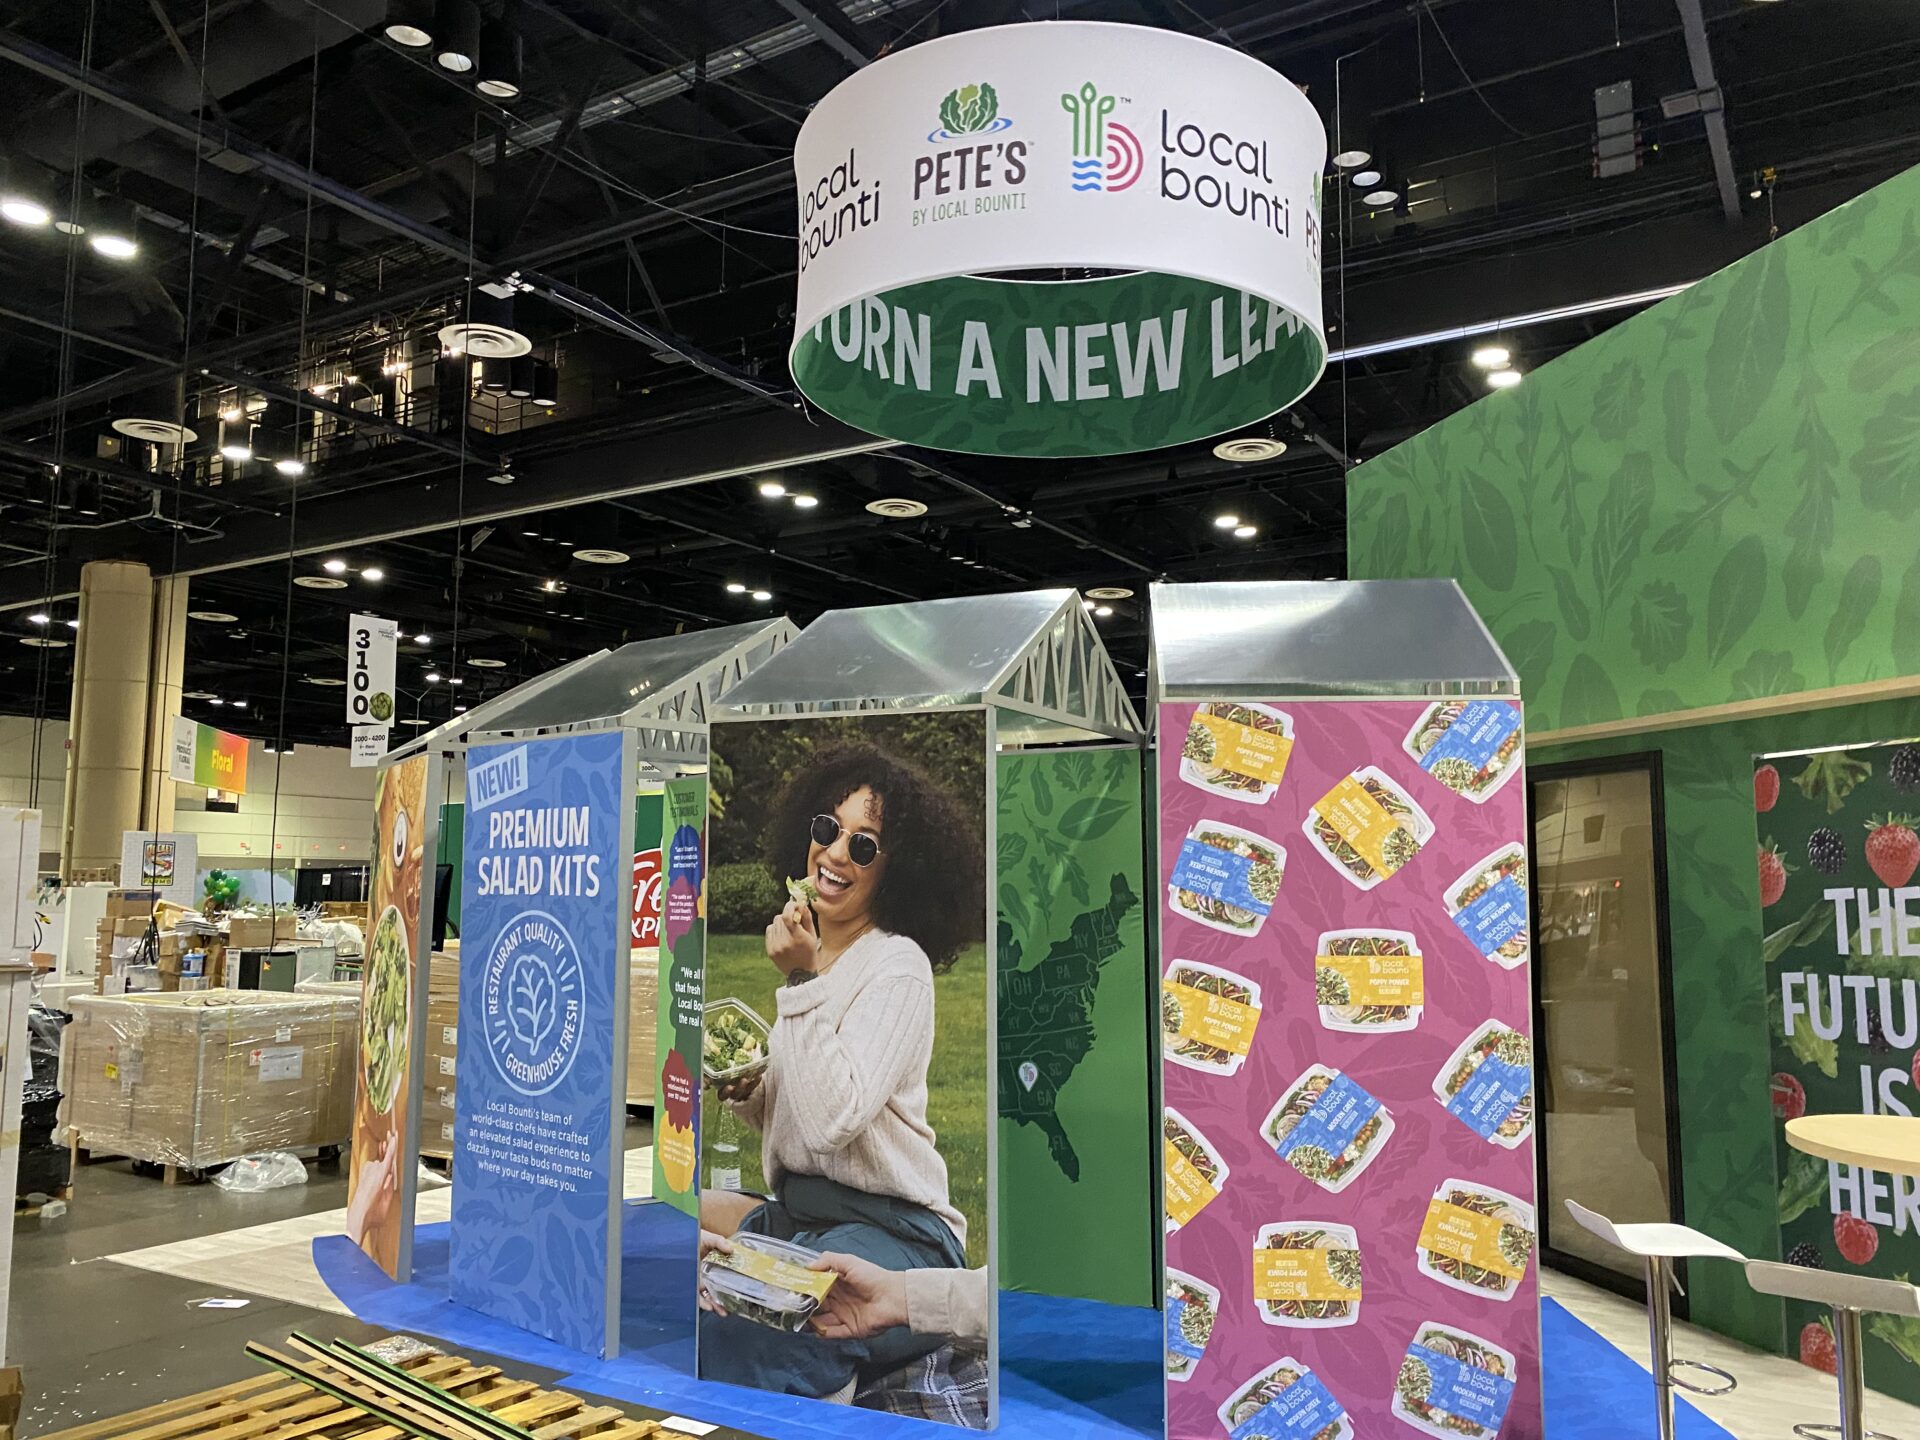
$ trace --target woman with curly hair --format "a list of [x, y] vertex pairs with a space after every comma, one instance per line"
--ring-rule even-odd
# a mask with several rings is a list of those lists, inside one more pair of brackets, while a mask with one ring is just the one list
[[[709, 1192], [703, 1199], [703, 1227], [718, 1236], [746, 1231], [859, 1257], [889, 1270], [964, 1268], [967, 1221], [950, 1199], [947, 1170], [928, 1119], [928, 1080], [935, 1030], [934, 973], [946, 971], [984, 927], [984, 879], [979, 837], [948, 792], [919, 769], [870, 745], [852, 744], [823, 751], [790, 780], [774, 811], [766, 861], [776, 878], [804, 877], [812, 895], [790, 900], [765, 928], [766, 955], [785, 976], [762, 1077], [723, 1088], [721, 1097], [762, 1136], [762, 1166], [775, 1198], [764, 1202]], [[892, 1371], [940, 1346], [901, 1327], [856, 1341], [787, 1334], [714, 1313], [703, 1320], [702, 1376], [818, 1398], [849, 1400], [863, 1377]]]

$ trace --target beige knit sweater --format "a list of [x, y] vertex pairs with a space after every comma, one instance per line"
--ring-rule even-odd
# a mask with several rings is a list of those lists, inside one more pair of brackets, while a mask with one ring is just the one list
[[763, 1135], [762, 1156], [767, 1183], [777, 1191], [785, 1174], [822, 1176], [866, 1193], [900, 1198], [930, 1208], [965, 1243], [968, 1222], [950, 1201], [947, 1169], [927, 1117], [927, 1081], [935, 1024], [931, 965], [918, 944], [903, 936], [872, 929], [852, 944], [823, 976], [805, 984], [780, 989], [769, 1047], [769, 1063], [760, 1088], [735, 1111]]

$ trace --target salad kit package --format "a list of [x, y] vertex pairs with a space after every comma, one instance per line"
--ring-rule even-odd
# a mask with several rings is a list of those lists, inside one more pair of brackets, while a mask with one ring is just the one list
[[1163, 704], [1158, 778], [1165, 1249], [1165, 1355], [1169, 1440], [1320, 1440], [1429, 1435], [1438, 1440], [1542, 1440], [1530, 948], [1522, 712], [1511, 697], [1313, 698], [1292, 694]]
[[702, 1067], [704, 1077], [711, 1083], [720, 1084], [748, 1078], [765, 1070], [768, 1060], [769, 1024], [744, 1002], [731, 996], [705, 1004], [702, 1043]]

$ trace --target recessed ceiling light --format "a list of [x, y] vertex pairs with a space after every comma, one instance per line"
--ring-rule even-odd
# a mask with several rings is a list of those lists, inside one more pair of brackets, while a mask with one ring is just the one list
[[1511, 360], [1511, 350], [1505, 345], [1487, 345], [1476, 348], [1472, 353], [1471, 358], [1473, 365], [1485, 370], [1495, 370], [1508, 368]]
[[891, 497], [870, 501], [863, 507], [866, 511], [886, 518], [903, 519], [921, 517], [929, 511], [925, 503], [907, 498]]
[[323, 688], [343, 688], [346, 682], [343, 678], [324, 675], [306, 676], [308, 684]]
[[243, 698], [230, 702], [234, 708], [243, 709], [249, 708], [249, 702]]
[[411, 727], [425, 727], [431, 724], [431, 721], [421, 718], [407, 718], [399, 720], [399, 724]]
[[139, 248], [136, 242], [127, 236], [105, 232], [97, 232], [89, 236], [88, 243], [98, 253], [107, 258], [118, 260], [130, 259], [137, 255]]
[[1237, 538], [1245, 539], [1254, 537], [1258, 532], [1257, 526], [1250, 524], [1242, 524], [1235, 527], [1232, 533]]
[[215, 695], [207, 702], [214, 706], [223, 706], [226, 704], [225, 700]]
[[746, 594], [747, 588], [744, 584], [737, 582], [728, 582], [725, 587], [726, 593], [735, 594]]
[[1254, 463], [1276, 458], [1285, 453], [1288, 448], [1286, 442], [1270, 436], [1250, 436], [1221, 441], [1213, 447], [1213, 453], [1217, 458], [1235, 463]]
[[1108, 618], [1114, 613], [1111, 605], [1101, 604], [1095, 606], [1092, 613], [1098, 618]]
[[244, 463], [250, 461], [253, 457], [253, 452], [250, 445], [240, 442], [234, 442], [222, 445], [219, 449], [219, 453], [224, 459], [237, 463]]
[[470, 657], [466, 663], [471, 667], [483, 669], [503, 669], [506, 665], [505, 661], [490, 657]]
[[30, 647], [48, 649], [68, 648], [70, 643], [66, 640], [40, 636], [26, 636], [20, 638], [20, 643]]
[[772, 599], [772, 595], [770, 591], [761, 589], [752, 591], [751, 598], [759, 602], [767, 602]]
[[384, 571], [378, 567], [367, 567], [360, 572], [360, 579], [371, 582], [378, 582], [384, 580]]
[[468, 706], [462, 704], [453, 706], [455, 713], [463, 713], [468, 710]]
[[423, 631], [412, 636], [414, 644], [426, 645], [431, 643], [432, 637], [430, 633]]
[[1372, 168], [1366, 168], [1355, 172], [1350, 178], [1353, 185], [1364, 191], [1378, 185], [1382, 177], [1381, 172]]
[[521, 533], [524, 538], [539, 539], [539, 532], [532, 530], [524, 530]]
[[1488, 372], [1486, 379], [1489, 386], [1498, 389], [1511, 388], [1520, 384], [1523, 377], [1521, 372], [1513, 369], [1499, 369]]
[[1216, 528], [1227, 529], [1233, 529], [1241, 523], [1237, 514], [1223, 513], [1214, 517], [1213, 523]]
[[1090, 588], [1086, 593], [1090, 598], [1107, 601], [1129, 599], [1136, 593], [1132, 589], [1121, 586], [1102, 586]]
[[574, 551], [573, 558], [584, 563], [600, 565], [617, 565], [627, 563], [631, 557], [625, 552], [604, 548], [588, 548]]
[[296, 478], [304, 474], [307, 468], [303, 461], [292, 458], [284, 458], [275, 462], [275, 469], [281, 475], [292, 478]]
[[767, 498], [778, 498], [786, 494], [786, 489], [783, 483], [776, 481], [762, 481], [757, 488], [760, 495]]
[[50, 623], [50, 616], [44, 612], [35, 612], [26, 617], [29, 622], [36, 625], [45, 625]]
[[51, 222], [51, 211], [43, 205], [26, 197], [10, 195], [0, 200], [0, 216], [15, 225], [36, 228], [45, 226]]
[[1368, 192], [1363, 197], [1363, 203], [1371, 207], [1382, 208], [1393, 205], [1399, 198], [1399, 192], [1389, 188], [1382, 188]]
[[232, 613], [218, 610], [189, 610], [187, 618], [192, 620], [213, 623], [233, 623], [238, 620], [238, 616]]
[[349, 567], [345, 560], [337, 558], [325, 560], [322, 567], [328, 574], [337, 575], [345, 573]]
[[792, 497], [795, 507], [803, 509], [810, 509], [818, 506], [819, 501], [816, 496], [809, 494], [797, 494]]
[[303, 588], [318, 590], [341, 590], [347, 588], [347, 581], [331, 576], [304, 575], [295, 577], [294, 584]]
[[1344, 169], [1349, 169], [1365, 164], [1371, 157], [1371, 152], [1364, 148], [1356, 146], [1339, 152], [1332, 157], [1333, 163]]
[[466, 682], [460, 677], [457, 676], [448, 678], [447, 683], [451, 686], [462, 686]]
[[1081, 603], [1084, 609], [1090, 611], [1094, 608], [1095, 603], [1092, 599], [1083, 597]]
[[426, 683], [432, 684], [439, 683], [442, 678], [441, 674], [436, 671], [429, 671], [423, 677]]
[[77, 631], [81, 626], [81, 622], [76, 618], [65, 621], [68, 628]]

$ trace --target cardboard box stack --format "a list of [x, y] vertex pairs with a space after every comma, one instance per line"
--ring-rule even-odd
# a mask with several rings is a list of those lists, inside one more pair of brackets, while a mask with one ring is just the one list
[[289, 910], [266, 915], [234, 915], [229, 922], [228, 944], [230, 949], [269, 949], [283, 942], [290, 942], [295, 938], [297, 926], [296, 916]]
[[430, 967], [421, 1115], [421, 1154], [451, 1161], [454, 1146], [459, 980], [457, 953], [434, 952]]
[[358, 1024], [358, 1004], [344, 997], [210, 989], [201, 993], [75, 997], [74, 1019], [63, 1034], [64, 1119], [83, 1148], [188, 1168], [202, 1168], [258, 1151], [342, 1144], [349, 1136], [354, 1098], [353, 1056]]
[[[109, 893], [106, 912], [98, 923], [96, 938], [96, 992], [105, 995], [191, 991], [217, 987], [224, 977], [224, 941], [208, 922], [181, 911], [177, 906], [157, 902], [157, 893], [149, 890], [115, 890]], [[150, 930], [154, 937], [151, 948], [145, 943]]]
[[629, 974], [629, 1011], [627, 1045], [628, 1058], [626, 1103], [631, 1106], [653, 1106], [654, 1100], [656, 1055], [657, 1048], [656, 1017], [658, 998], [658, 949], [648, 948], [631, 950]]

